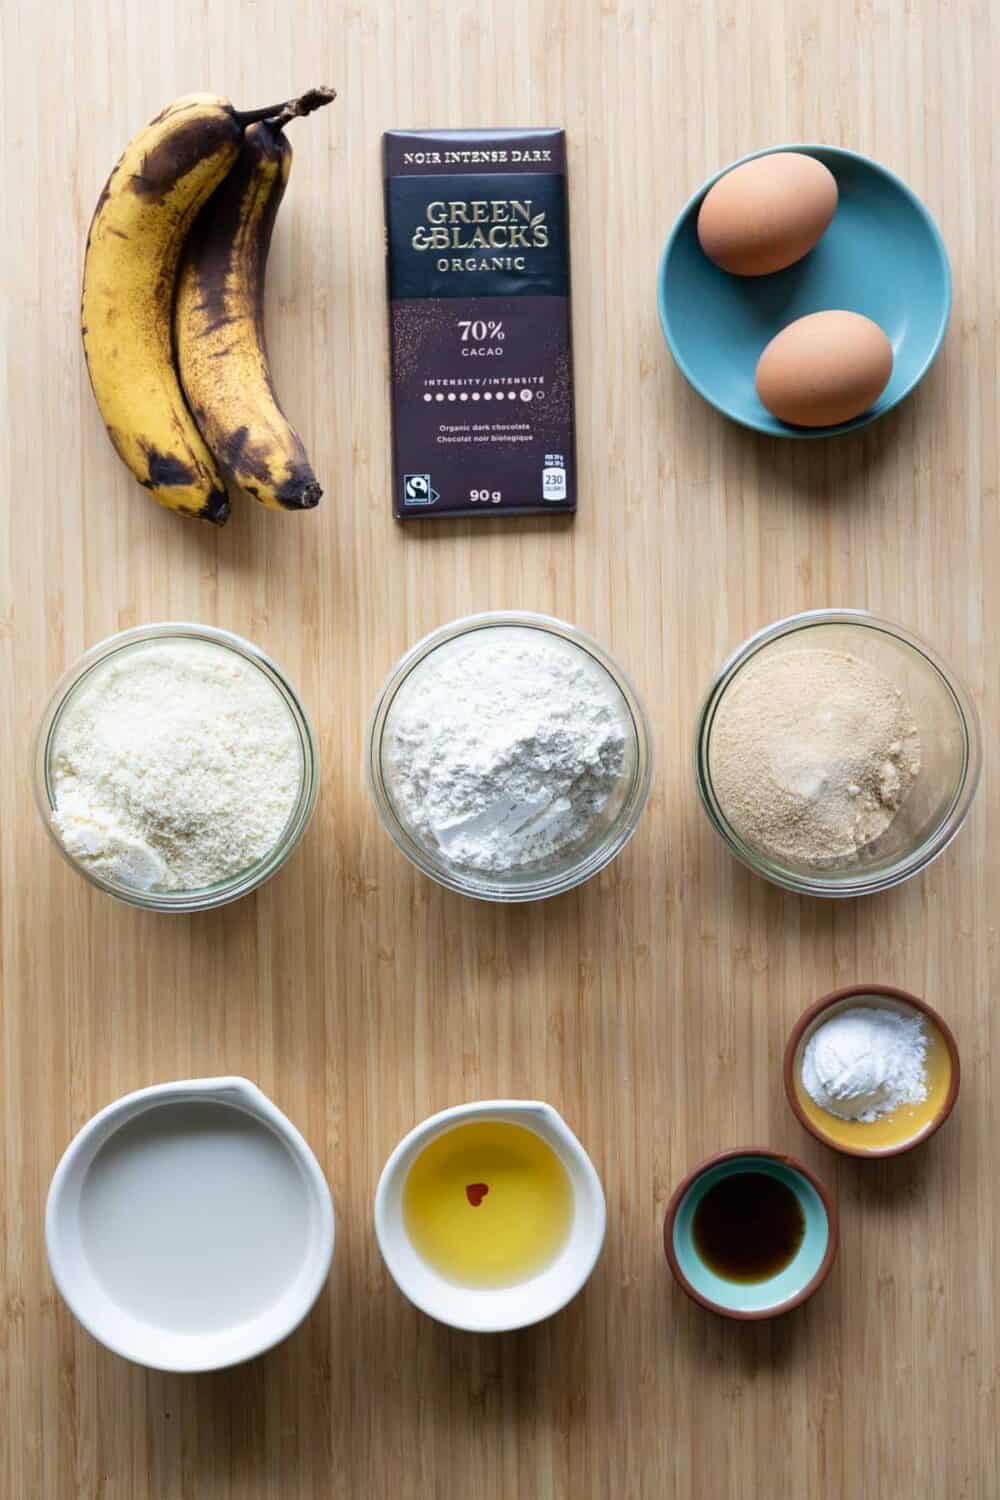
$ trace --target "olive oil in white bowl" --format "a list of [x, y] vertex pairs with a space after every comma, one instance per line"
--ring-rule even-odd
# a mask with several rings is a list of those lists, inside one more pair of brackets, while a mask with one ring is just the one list
[[536, 1323], [560, 1310], [584, 1286], [600, 1255], [606, 1227], [605, 1197], [596, 1170], [576, 1136], [553, 1107], [536, 1101], [494, 1100], [463, 1105], [432, 1116], [408, 1134], [391, 1155], [383, 1171], [375, 1197], [376, 1232], [387, 1267], [404, 1294], [423, 1311], [450, 1326], [480, 1332], [504, 1331]]
[[573, 1196], [569, 1175], [553, 1148], [537, 1132], [508, 1120], [487, 1118], [460, 1124], [434, 1138], [414, 1160], [403, 1185], [403, 1223], [414, 1247], [441, 1275], [463, 1287], [507, 1287], [531, 1279], [554, 1261], [568, 1238], [573, 1214]]

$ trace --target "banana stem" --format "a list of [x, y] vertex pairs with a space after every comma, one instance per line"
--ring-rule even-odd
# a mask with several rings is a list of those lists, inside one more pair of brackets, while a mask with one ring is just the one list
[[250, 111], [235, 111], [236, 119], [242, 128], [259, 121], [272, 121], [277, 129], [283, 128], [291, 119], [304, 116], [332, 102], [337, 92], [332, 88], [325, 86], [319, 86], [308, 91], [296, 99]]

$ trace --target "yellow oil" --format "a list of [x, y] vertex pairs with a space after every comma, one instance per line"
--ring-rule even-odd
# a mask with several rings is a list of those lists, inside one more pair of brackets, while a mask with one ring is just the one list
[[440, 1275], [465, 1287], [492, 1288], [511, 1286], [538, 1273], [555, 1258], [568, 1237], [573, 1211], [573, 1192], [567, 1173], [553, 1149], [533, 1131], [505, 1120], [481, 1120], [459, 1125], [434, 1139], [413, 1162], [403, 1187], [403, 1220], [413, 1246]]

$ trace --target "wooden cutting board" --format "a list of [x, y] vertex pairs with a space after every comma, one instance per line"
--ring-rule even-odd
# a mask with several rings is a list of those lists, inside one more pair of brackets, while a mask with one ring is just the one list
[[[988, 1], [705, 0], [686, 5], [634, 0], [221, 0], [154, 7], [131, 0], [9, 0], [2, 17], [4, 207], [0, 579], [2, 980], [0, 1408], [3, 1500], [501, 1499], [994, 1499], [998, 1491], [997, 1189], [1000, 794], [992, 756], [1000, 731], [997, 314], [1000, 19]], [[82, 251], [92, 203], [127, 138], [177, 93], [208, 87], [251, 107], [324, 80], [341, 91], [333, 110], [292, 128], [297, 159], [278, 228], [266, 311], [279, 388], [328, 489], [318, 513], [279, 517], [243, 505], [222, 534], [159, 511], [117, 463], [89, 392], [76, 323]], [[386, 126], [562, 123], [569, 135], [581, 507], [573, 525], [538, 519], [397, 526], [391, 519], [379, 136]], [[955, 269], [956, 304], [942, 355], [915, 397], [867, 431], [825, 443], [769, 442], [721, 421], [681, 380], [660, 338], [653, 295], [657, 258], [677, 210], [708, 173], [747, 150], [789, 140], [837, 142], [873, 155], [909, 181], [940, 222]], [[284, 1346], [249, 1366], [197, 1379], [152, 1374], [113, 1358], [80, 1329], [56, 1295], [45, 1263], [42, 1207], [51, 1171], [75, 1129], [116, 1095], [157, 1080], [225, 1072], [251, 1076], [304, 1131], [328, 1174], [339, 1217], [334, 1273], [311, 1318]], [[573, 620], [612, 648], [644, 693], [655, 729], [656, 787], [638, 835], [619, 861], [582, 891], [531, 909], [494, 909], [439, 891], [404, 861], [380, 829], [360, 777], [365, 722], [383, 674], [416, 637], [452, 616], [522, 606]], [[31, 806], [30, 730], [53, 682], [87, 645], [123, 627], [159, 619], [207, 620], [253, 637], [288, 670], [314, 715], [322, 741], [323, 793], [304, 846], [274, 882], [235, 907], [193, 918], [143, 915], [102, 898], [59, 861]], [[863, 903], [806, 902], [760, 883], [727, 857], [698, 807], [691, 764], [694, 715], [715, 666], [751, 631], [796, 609], [866, 605], [926, 635], [970, 682], [983, 716], [987, 762], [978, 802], [960, 839], [920, 881]], [[498, 1093], [542, 1097], [559, 1107], [592, 1154], [607, 1188], [610, 1234], [587, 1291], [551, 1323], [516, 1335], [477, 1339], [434, 1325], [406, 1304], [384, 1271], [372, 1231], [371, 1200], [381, 1165], [403, 1131], [437, 1107]], [[866, 979], [902, 984], [937, 1004], [959, 1035], [965, 1078], [956, 1116], [924, 1150], [885, 1166], [838, 1160], [801, 1131], [785, 1106], [779, 1068], [786, 1033], [805, 1004], [832, 987]], [[673, 1184], [710, 1151], [751, 1142], [791, 1149], [814, 1167], [840, 1199], [843, 1249], [831, 1280], [812, 1304], [772, 1326], [730, 1326], [693, 1307], [672, 1284], [661, 1251], [662, 1216]]]

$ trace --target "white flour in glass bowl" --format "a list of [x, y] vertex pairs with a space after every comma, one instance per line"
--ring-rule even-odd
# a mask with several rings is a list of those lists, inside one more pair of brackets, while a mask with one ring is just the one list
[[486, 876], [528, 868], [542, 869], [587, 843], [596, 826], [604, 826], [625, 774], [630, 729], [623, 714], [621, 695], [603, 667], [572, 642], [541, 630], [501, 626], [453, 638], [424, 658], [398, 691], [387, 719], [382, 765], [398, 815], [420, 844], [440, 852], [450, 865]]

